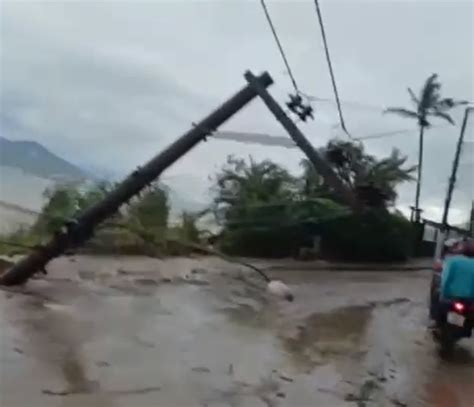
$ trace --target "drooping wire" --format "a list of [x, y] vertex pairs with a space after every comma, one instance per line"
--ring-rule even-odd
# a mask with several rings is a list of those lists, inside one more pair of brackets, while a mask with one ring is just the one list
[[267, 21], [269, 25], [278, 48], [287, 70], [287, 72], [289, 75], [296, 93], [301, 94], [298, 87], [294, 76], [283, 48], [277, 33], [270, 16], [266, 5], [265, 0], [260, 0], [261, 5], [264, 11]]
[[[354, 140], [362, 141], [363, 140], [377, 139], [394, 136], [404, 134], [413, 133], [419, 130], [417, 129], [403, 129], [399, 130], [396, 130], [384, 132], [377, 133], [373, 133], [368, 135], [359, 137], [355, 137]], [[442, 128], [452, 126], [450, 125], [434, 125], [429, 128]]]
[[333, 89], [335, 96], [339, 115], [340, 123], [342, 129], [352, 140], [352, 137], [349, 133], [346, 127], [343, 115], [336, 82], [331, 60], [327, 40], [324, 25], [320, 8], [318, 0], [314, 0], [315, 5], [322, 37], [324, 47], [332, 84]]

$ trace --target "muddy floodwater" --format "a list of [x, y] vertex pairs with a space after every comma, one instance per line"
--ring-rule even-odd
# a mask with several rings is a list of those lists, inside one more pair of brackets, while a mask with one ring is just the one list
[[50, 265], [48, 276], [31, 280], [26, 287], [0, 290], [0, 406], [116, 407], [366, 407], [373, 406], [474, 407], [474, 340], [462, 341], [449, 359], [440, 357], [427, 329], [426, 307], [429, 277], [428, 271], [355, 272], [279, 270], [271, 273], [288, 284], [297, 298], [291, 303], [269, 297], [259, 276], [214, 258], [161, 260], [144, 258], [82, 257], [60, 258]]

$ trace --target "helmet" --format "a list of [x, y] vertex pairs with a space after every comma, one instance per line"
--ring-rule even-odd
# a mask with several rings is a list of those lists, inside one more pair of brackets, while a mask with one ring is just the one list
[[447, 248], [452, 248], [456, 246], [459, 242], [461, 240], [454, 238], [449, 238], [444, 242], [444, 246]]

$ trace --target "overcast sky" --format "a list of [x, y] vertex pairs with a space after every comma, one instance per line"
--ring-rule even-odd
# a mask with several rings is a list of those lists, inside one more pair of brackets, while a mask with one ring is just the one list
[[[247, 68], [257, 73], [267, 69], [277, 82], [270, 90], [282, 103], [291, 86], [258, 0], [168, 1], [34, 1], [1, 1], [1, 132], [6, 138], [35, 140], [69, 160], [88, 167], [100, 167], [122, 174], [152, 156], [244, 84], [243, 73]], [[443, 83], [443, 95], [474, 101], [473, 54], [474, 2], [469, 0], [395, 0], [320, 0], [341, 98], [345, 101], [364, 103], [366, 108], [345, 102], [344, 109], [348, 128], [355, 137], [377, 132], [413, 128], [415, 132], [369, 142], [366, 148], [377, 154], [389, 154], [392, 147], [397, 145], [415, 164], [417, 140], [416, 124], [408, 120], [380, 115], [384, 106], [403, 105], [409, 107], [408, 85], [418, 91], [426, 77], [437, 71]], [[300, 87], [304, 92], [323, 98], [333, 97], [313, 0], [267, 1], [269, 9]], [[300, 151], [211, 140], [189, 154], [168, 173], [168, 180], [174, 180], [192, 196], [202, 198], [208, 187], [205, 178], [231, 154], [275, 159], [295, 172], [302, 157]], [[437, 216], [442, 203], [459, 127], [446, 126], [429, 130], [426, 141], [425, 181], [422, 200], [429, 215]], [[254, 103], [225, 125], [223, 129], [284, 135], [283, 131], [260, 103]], [[332, 103], [315, 103], [316, 120], [301, 127], [315, 145], [321, 145], [331, 137], [341, 135], [337, 128], [337, 113]], [[400, 205], [409, 205], [413, 199], [414, 185], [401, 190]], [[472, 197], [472, 181], [468, 170], [463, 186]], [[454, 115], [460, 123], [461, 111]]]

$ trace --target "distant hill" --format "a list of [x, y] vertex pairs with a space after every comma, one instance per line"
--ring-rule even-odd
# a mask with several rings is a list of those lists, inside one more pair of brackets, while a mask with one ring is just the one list
[[19, 169], [27, 173], [38, 177], [61, 181], [62, 180], [80, 180], [88, 177], [81, 169], [54, 154], [42, 145], [33, 141], [12, 141], [0, 136], [0, 165]]

